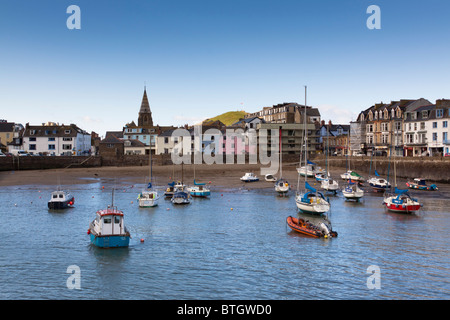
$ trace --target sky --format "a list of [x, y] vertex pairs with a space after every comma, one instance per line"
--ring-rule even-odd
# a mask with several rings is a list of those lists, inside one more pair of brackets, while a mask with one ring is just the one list
[[[307, 104], [319, 108], [323, 120], [344, 124], [356, 119], [358, 113], [376, 103], [396, 100], [425, 98], [434, 103], [436, 99], [450, 98], [450, 0], [409, 1], [399, 0], [257, 0], [134, 0], [112, 1], [58, 0], [46, 1], [0, 0], [0, 119], [34, 125], [46, 122], [74, 123], [86, 131], [94, 131], [102, 135], [107, 131], [119, 131], [126, 123], [137, 120], [144, 88], [146, 86], [154, 124], [175, 125], [193, 124], [225, 112], [241, 110], [252, 112], [283, 102], [304, 103], [307, 85]], [[71, 4], [80, 7], [80, 29], [69, 29], [66, 22], [73, 14], [65, 12]], [[380, 29], [368, 29], [367, 22], [373, 15], [366, 11], [371, 4], [380, 7]]]

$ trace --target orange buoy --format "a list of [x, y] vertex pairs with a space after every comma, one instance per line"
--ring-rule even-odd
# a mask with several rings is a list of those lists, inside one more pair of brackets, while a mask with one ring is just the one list
[[140, 242], [143, 243], [144, 241], [143, 237], [142, 239], [141, 237]]

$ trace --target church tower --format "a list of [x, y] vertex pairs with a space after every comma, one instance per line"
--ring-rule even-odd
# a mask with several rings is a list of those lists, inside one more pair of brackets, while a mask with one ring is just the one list
[[150, 109], [145, 86], [144, 88], [144, 92], [142, 100], [138, 118], [138, 126], [153, 126], [152, 114]]

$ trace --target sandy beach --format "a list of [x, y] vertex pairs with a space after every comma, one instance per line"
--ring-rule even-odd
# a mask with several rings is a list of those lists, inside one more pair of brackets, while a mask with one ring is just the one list
[[[76, 185], [100, 182], [107, 183], [113, 182], [119, 185], [133, 185], [137, 184], [144, 185], [148, 182], [150, 174], [147, 166], [135, 166], [131, 167], [104, 167], [37, 170], [5, 171], [0, 172], [0, 186], [38, 185]], [[195, 177], [198, 182], [204, 182], [215, 188], [240, 188], [244, 186], [249, 190], [256, 189], [273, 188], [273, 182], [266, 182], [259, 169], [266, 167], [259, 164], [218, 164], [204, 165], [195, 165]], [[165, 166], [153, 166], [153, 186], [164, 187], [171, 181], [180, 181], [182, 177], [181, 165], [176, 166], [169, 165]], [[298, 180], [297, 163], [283, 163], [283, 178], [290, 182], [292, 190], [296, 190]], [[192, 184], [194, 179], [194, 165], [183, 165], [183, 181], [188, 185]], [[259, 177], [260, 181], [256, 183], [245, 183], [239, 180], [247, 172], [253, 172]], [[330, 168], [330, 175], [342, 185], [340, 174], [345, 173], [345, 168], [335, 168]], [[450, 196], [450, 184], [438, 183], [440, 197]], [[399, 188], [405, 188], [406, 179], [397, 179]], [[319, 183], [312, 178], [307, 178], [314, 187], [320, 187]], [[300, 189], [303, 189], [304, 176], [300, 178]], [[358, 172], [367, 178], [368, 172]], [[438, 195], [434, 192], [433, 197]], [[429, 196], [431, 193], [426, 192]]]

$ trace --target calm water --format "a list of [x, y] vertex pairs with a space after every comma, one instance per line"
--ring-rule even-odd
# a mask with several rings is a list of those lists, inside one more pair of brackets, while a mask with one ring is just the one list
[[[293, 194], [288, 198], [277, 198], [272, 189], [244, 192], [215, 188], [211, 199], [195, 199], [189, 206], [177, 207], [161, 198], [159, 207], [140, 209], [135, 198], [143, 185], [132, 186], [124, 183], [98, 180], [88, 185], [62, 186], [74, 194], [77, 207], [61, 212], [52, 212], [47, 209], [47, 201], [55, 186], [0, 187], [1, 244], [0, 249], [0, 299], [296, 299], [450, 299], [450, 265], [448, 240], [450, 201], [441, 194], [422, 193], [425, 210], [415, 215], [403, 215], [385, 212], [381, 205], [382, 197], [372, 194], [366, 196], [363, 203], [348, 203], [341, 196], [331, 198], [332, 204], [330, 219], [339, 236], [333, 239], [316, 239], [303, 236], [290, 231], [285, 222], [287, 216], [297, 214]], [[111, 203], [111, 187], [116, 186], [115, 203], [125, 214], [125, 221], [133, 236], [128, 249], [99, 249], [90, 245], [87, 229], [97, 210]], [[69, 290], [65, 284], [70, 275], [66, 272], [69, 265], [78, 265], [81, 271], [81, 290]], [[367, 289], [367, 268], [372, 265], [379, 266], [381, 273], [381, 290]]]

